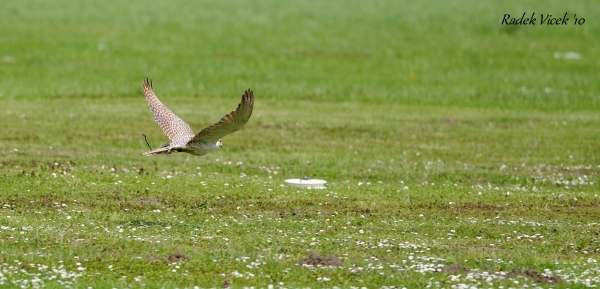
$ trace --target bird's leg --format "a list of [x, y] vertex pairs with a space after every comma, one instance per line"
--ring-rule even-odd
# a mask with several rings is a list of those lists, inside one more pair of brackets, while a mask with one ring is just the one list
[[152, 149], [149, 144], [147, 140], [147, 138], [145, 134], [142, 134], [144, 137], [146, 143], [149, 149], [152, 150]]

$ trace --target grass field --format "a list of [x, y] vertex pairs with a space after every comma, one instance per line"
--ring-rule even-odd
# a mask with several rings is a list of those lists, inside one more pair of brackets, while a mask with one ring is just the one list
[[[600, 7], [592, 1], [504, 1], [410, 2], [388, 1], [169, 1], [8, 1], [0, 11], [0, 286], [19, 288], [224, 288], [395, 288], [583, 288], [600, 286], [600, 80]], [[223, 139], [224, 147], [203, 157], [181, 154], [145, 157], [144, 133], [154, 148], [168, 141], [155, 123], [140, 91], [143, 77], [150, 77], [161, 100], [197, 131], [236, 107], [243, 90], [253, 88], [256, 96], [254, 114], [244, 129]], [[505, 12], [520, 18], [522, 12], [586, 18], [584, 25], [500, 26]], [[306, 176], [329, 181], [325, 190], [304, 190], [283, 186], [285, 179]]]

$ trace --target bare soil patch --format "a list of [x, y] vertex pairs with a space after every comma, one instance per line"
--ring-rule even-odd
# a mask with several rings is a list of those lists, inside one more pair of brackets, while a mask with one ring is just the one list
[[338, 257], [332, 256], [322, 256], [318, 254], [313, 252], [314, 253], [311, 253], [309, 257], [305, 259], [303, 259], [297, 262], [298, 265], [302, 265], [323, 266], [342, 266], [342, 261]]

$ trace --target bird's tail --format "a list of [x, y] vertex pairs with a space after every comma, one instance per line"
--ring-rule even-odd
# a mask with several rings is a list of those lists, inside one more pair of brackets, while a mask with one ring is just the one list
[[171, 152], [171, 148], [167, 147], [161, 147], [159, 148], [145, 152], [144, 151], [143, 155], [148, 156], [150, 156], [156, 154], [170, 154]]

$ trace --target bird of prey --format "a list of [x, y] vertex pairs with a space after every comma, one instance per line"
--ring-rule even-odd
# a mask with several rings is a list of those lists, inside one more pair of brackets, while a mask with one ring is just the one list
[[187, 123], [173, 113], [158, 99], [153, 90], [151, 81], [146, 78], [143, 83], [143, 93], [150, 108], [154, 115], [154, 119], [171, 142], [166, 144], [159, 148], [148, 151], [143, 154], [149, 156], [156, 154], [170, 154], [174, 152], [184, 152], [199, 156], [204, 155], [222, 146], [221, 138], [240, 129], [243, 125], [247, 123], [252, 114], [254, 101], [253, 93], [249, 88], [242, 96], [241, 101], [236, 110], [226, 115], [217, 122], [201, 130], [199, 133], [195, 134]]

